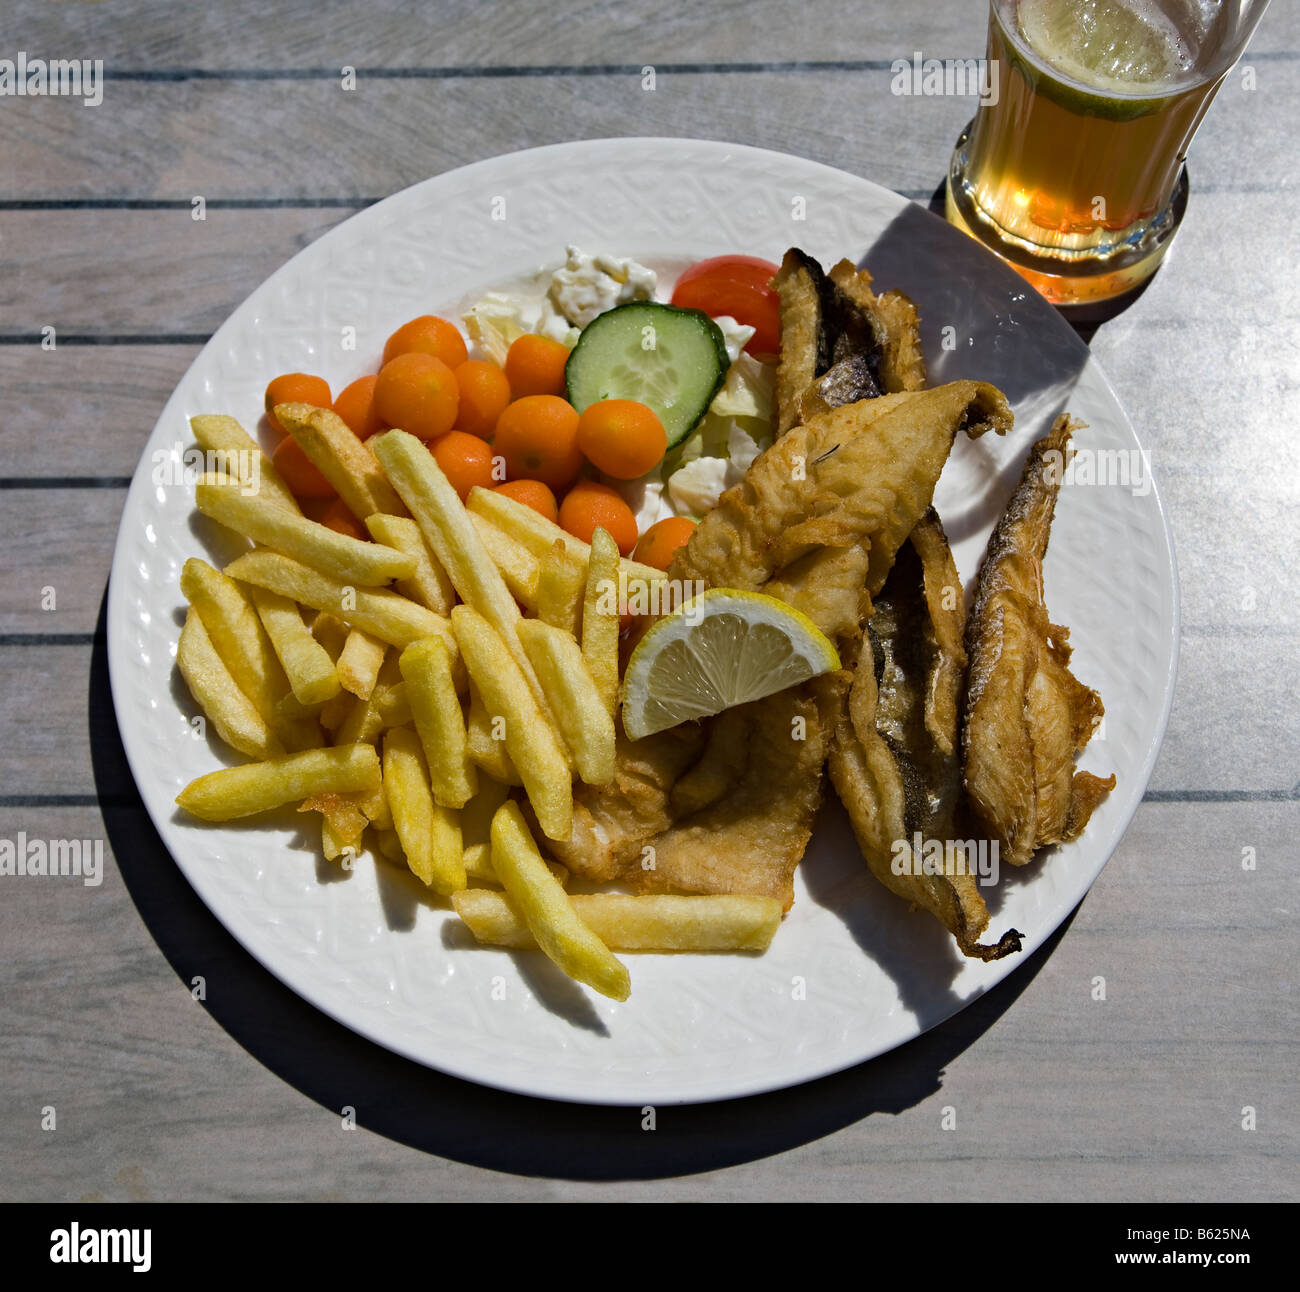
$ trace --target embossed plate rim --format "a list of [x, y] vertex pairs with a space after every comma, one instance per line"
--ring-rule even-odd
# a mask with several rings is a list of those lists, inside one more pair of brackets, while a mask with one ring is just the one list
[[[707, 140], [601, 139], [500, 156], [422, 182], [356, 214], [307, 247], [258, 287], [218, 328], [166, 404], [143, 453], [126, 501], [109, 583], [108, 646], [113, 695], [129, 766], [161, 838], [212, 914], [274, 975], [334, 1019], [385, 1047], [450, 1074], [518, 1093], [600, 1104], [705, 1102], [795, 1085], [855, 1065], [927, 1031], [1021, 965], [1087, 893], [1140, 802], [1170, 713], [1178, 627], [1177, 583], [1167, 517], [1154, 490], [1123, 522], [1150, 546], [1146, 576], [1158, 605], [1143, 604], [1150, 656], [1142, 729], [1115, 756], [1126, 769], [1122, 783], [1083, 838], [1006, 898], [1017, 909], [1036, 914], [1022, 955], [991, 965], [938, 963], [949, 953], [941, 930], [905, 923], [910, 916], [896, 901], [863, 875], [839, 822], [821, 826], [805, 870], [846, 906], [825, 905], [800, 874], [796, 907], [765, 957], [632, 957], [633, 998], [627, 1005], [566, 1000], [545, 972], [508, 953], [444, 945], [449, 918], [411, 897], [403, 880], [362, 866], [344, 883], [324, 882], [313, 868], [312, 850], [287, 846], [291, 832], [213, 828], [179, 820], [173, 794], [190, 776], [219, 764], [189, 735], [170, 685], [180, 602], [174, 575], [183, 557], [205, 551], [188, 518], [189, 502], [151, 480], [152, 454], [185, 437], [187, 416], [215, 410], [256, 417], [253, 392], [272, 372], [311, 360], [334, 382], [349, 379], [337, 356], [343, 305], [327, 301], [326, 281], [379, 339], [411, 311], [411, 300], [447, 310], [476, 286], [489, 287], [530, 264], [556, 261], [566, 241], [596, 241], [597, 250], [683, 261], [730, 248], [771, 255], [770, 247], [801, 240], [818, 255], [864, 250], [898, 217], [916, 208], [871, 182], [801, 158]], [[1070, 406], [1085, 405], [1107, 443], [1139, 445], [1110, 385], [1070, 330], [1046, 304], [1024, 299], [1023, 283], [954, 229], [927, 229], [955, 264], [973, 266], [997, 287], [983, 304], [997, 328], [1007, 301], [1066, 350], [1080, 346]], [[411, 273], [430, 272], [425, 242], [462, 236], [501, 258], [476, 281], [433, 273], [439, 287], [413, 285]], [[1097, 656], [1089, 633], [1069, 618], [1074, 571], [1066, 542], [1049, 552], [1049, 606], [1075, 629], [1081, 657]], [[904, 971], [889, 973], [850, 936], [906, 937]], [[791, 970], [831, 956], [800, 1010], [789, 1008]], [[788, 193], [808, 198], [808, 219], [791, 238]], [[505, 985], [506, 1002], [487, 1007], [473, 993], [498, 976]], [[1083, 502], [1057, 520], [1060, 528], [1099, 523]], [[571, 207], [593, 175], [616, 177], [582, 208]], [[679, 184], [675, 207], [657, 206], [656, 175]], [[503, 195], [511, 216], [494, 230], [485, 204]], [[375, 294], [351, 261], [392, 281]], [[1072, 574], [1054, 581], [1050, 562]], [[249, 350], [264, 366], [248, 372]]]

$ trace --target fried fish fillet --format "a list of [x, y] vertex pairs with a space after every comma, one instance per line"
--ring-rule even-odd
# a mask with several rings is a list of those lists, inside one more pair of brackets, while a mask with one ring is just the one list
[[1095, 807], [1116, 783], [1113, 775], [1104, 780], [1074, 766], [1105, 711], [1099, 694], [1075, 679], [1068, 666], [1071, 651], [1067, 629], [1051, 623], [1044, 602], [1042, 568], [1069, 443], [1082, 424], [1063, 414], [1033, 447], [1018, 486], [991, 537], [979, 574], [966, 642], [970, 665], [963, 743], [965, 789], [975, 810], [1000, 843], [1002, 859], [1016, 865], [1027, 864], [1039, 847], [1073, 839], [1081, 833]]
[[833, 723], [849, 676], [837, 672], [721, 713], [705, 729], [692, 723], [634, 742], [620, 738], [615, 780], [611, 786], [576, 788], [573, 831], [566, 842], [547, 841], [554, 856], [585, 880], [623, 882], [639, 892], [738, 893], [776, 897], [787, 910], [793, 902], [793, 874], [807, 846], [822, 795], [822, 771]]
[[850, 816], [856, 838], [874, 876], [892, 892], [935, 915], [952, 934], [965, 955], [989, 961], [1021, 950], [1020, 933], [1010, 929], [993, 945], [979, 942], [990, 919], [967, 853], [946, 848], [940, 863], [923, 864], [930, 849], [913, 850], [916, 838], [942, 846], [953, 839], [961, 784], [958, 744], [958, 712], [966, 662], [963, 644], [964, 611], [960, 580], [938, 516], [931, 508], [910, 534], [876, 600], [865, 630], [848, 702], [838, 714], [828, 762], [832, 783]]
[[911, 299], [896, 288], [877, 296], [871, 289], [872, 276], [865, 270], [858, 270], [849, 260], [842, 260], [831, 268], [829, 276], [836, 286], [871, 317], [881, 352], [879, 365], [880, 383], [885, 393], [924, 389], [927, 375], [920, 343], [919, 317]]
[[773, 282], [780, 303], [781, 353], [776, 378], [777, 436], [784, 435], [791, 427], [827, 409], [888, 393], [920, 389], [925, 385], [925, 369], [919, 342], [919, 321], [911, 301], [899, 291], [877, 296], [871, 289], [871, 275], [843, 259], [826, 275], [817, 261], [796, 247], [789, 249]]
[[932, 389], [883, 395], [829, 410], [792, 429], [756, 459], [740, 483], [723, 494], [717, 506], [706, 515], [669, 567], [670, 578], [769, 593], [790, 603], [811, 618], [829, 637], [856, 639], [871, 597], [883, 584], [898, 549], [929, 506], [940, 473], [959, 429], [973, 438], [990, 430], [1002, 434], [1012, 425], [1012, 414], [1003, 394], [988, 383], [959, 381]]
[[[767, 592], [796, 605], [833, 636], [856, 642], [872, 593], [882, 586], [895, 553], [927, 509], [937, 479], [959, 427], [973, 434], [1008, 428], [1012, 418], [1002, 394], [992, 387], [968, 381], [923, 392], [888, 395], [831, 411], [793, 430], [752, 464], [743, 481], [705, 518], [670, 568], [670, 578]], [[556, 857], [584, 879], [618, 880], [652, 891], [757, 892], [792, 900], [792, 874], [803, 853], [821, 793], [822, 768], [843, 702], [848, 675], [834, 675], [725, 712], [702, 729], [687, 726], [639, 741], [620, 740], [613, 783], [602, 788], [580, 787], [575, 794], [574, 825], [569, 841], [548, 844]]]

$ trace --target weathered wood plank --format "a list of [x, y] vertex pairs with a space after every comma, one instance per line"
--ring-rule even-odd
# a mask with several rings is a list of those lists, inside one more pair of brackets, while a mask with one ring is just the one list
[[94, 630], [110, 567], [125, 490], [40, 489], [3, 492], [0, 498], [5, 514], [6, 541], [0, 547], [0, 633], [86, 633]]
[[0, 385], [7, 397], [7, 414], [0, 422], [0, 475], [5, 478], [128, 477], [134, 472], [145, 443], [169, 395], [199, 351], [197, 346], [60, 346], [50, 352], [34, 346], [0, 346]]
[[[296, 209], [211, 211], [203, 223], [177, 211], [0, 211], [0, 290], [3, 294], [0, 335], [39, 338], [42, 326], [53, 325], [58, 333], [189, 337], [213, 332], [243, 298], [280, 265], [342, 219], [347, 213]], [[1258, 276], [1250, 252], [1222, 235], [1240, 211], [1240, 199], [1227, 194], [1202, 194], [1175, 250], [1181, 256], [1154, 283], [1125, 327], [1148, 327], [1160, 321], [1212, 328], [1216, 338], [1226, 329], [1275, 328], [1300, 317], [1300, 309], [1285, 275]], [[1293, 202], [1284, 195], [1259, 194], [1249, 199], [1253, 218], [1278, 230], [1276, 254], [1300, 256], [1300, 233], [1288, 222]], [[1214, 257], [1217, 290], [1206, 293], [1199, 267], [1202, 254]], [[928, 313], [920, 301], [924, 327], [938, 329], [944, 321]], [[1284, 350], [1265, 351], [1265, 362], [1285, 363]], [[1232, 314], [1224, 323], [1223, 296], [1232, 300]], [[491, 266], [484, 266], [485, 287], [493, 282]], [[1215, 360], [1225, 364], [1216, 344]]]
[[[739, 61], [909, 57], [917, 43], [935, 56], [969, 55], [983, 51], [986, 14], [980, 5], [905, 6], [815, 0], [796, 6], [781, 0], [717, 0], [709, 4], [660, 5], [652, 0], [576, 0], [559, 10], [539, 8], [525, 0], [445, 0], [416, 18], [404, 0], [374, 0], [362, 11], [346, 4], [293, 0], [277, 6], [273, 22], [256, 0], [240, 0], [196, 10], [181, 23], [166, 0], [135, 0], [126, 22], [119, 11], [92, 4], [50, 4], [35, 0], [13, 0], [9, 21], [13, 48], [52, 49], [67, 57], [92, 54], [117, 67], [282, 68], [342, 65], [459, 67], [467, 65], [641, 63], [648, 60]], [[1300, 49], [1300, 23], [1293, 5], [1272, 5], [1256, 35], [1252, 52]]]
[[[323, 1079], [316, 1102], [266, 1066], [288, 1017], [278, 992], [257, 996], [266, 1016], [233, 1039], [216, 1019], [230, 1016], [222, 993], [247, 992], [247, 957], [217, 937], [174, 970], [155, 945], [155, 927], [170, 946], [194, 918], [180, 878], [161, 871], [154, 881], [176, 912], [164, 926], [155, 904], [146, 923], [110, 858], [99, 889], [62, 879], [8, 879], [0, 909], [0, 1050], [13, 1112], [3, 1130], [8, 1160], [24, 1164], [0, 1185], [5, 1199], [418, 1198], [933, 1200], [942, 1188], [962, 1197], [1054, 1200], [1295, 1199], [1296, 1128], [1288, 1115], [1294, 1039], [1285, 1010], [1296, 970], [1287, 950], [1288, 861], [1300, 807], [1269, 805], [1145, 806], [1055, 950], [996, 1023], [962, 1040], [918, 1048], [782, 1098], [790, 1138], [764, 1142], [788, 1152], [720, 1167], [709, 1146], [739, 1138], [714, 1109], [662, 1109], [658, 1134], [679, 1146], [685, 1179], [636, 1180], [641, 1132], [635, 1112], [584, 1113], [512, 1100], [522, 1146], [556, 1139], [598, 1116], [608, 1162], [625, 1164], [617, 1182], [527, 1179], [459, 1161], [432, 1161], [426, 1149], [510, 1169], [491, 1100], [430, 1074], [440, 1112], [411, 1108], [406, 1131], [421, 1150], [366, 1128], [390, 1093], [381, 1077], [342, 1089]], [[0, 837], [104, 837], [96, 810], [0, 811]], [[205, 974], [209, 1008], [193, 1000], [183, 974]], [[357, 1107], [361, 1125], [341, 1140], [339, 1108]], [[57, 1131], [40, 1130], [40, 1108], [57, 1107]], [[1259, 1131], [1240, 1129], [1244, 1105], [1257, 1108]], [[1256, 847], [1256, 871], [1241, 870], [1241, 848]], [[956, 1110], [956, 1129], [940, 1129], [945, 1106]], [[563, 1178], [570, 1155], [559, 1155], [553, 1173]], [[1094, 1000], [1096, 977], [1105, 978], [1105, 1001]]]
[[[7, 160], [0, 201], [27, 199], [215, 199], [296, 198], [351, 200], [381, 197], [431, 176], [489, 156], [567, 140], [640, 135], [716, 138], [772, 148], [842, 168], [899, 191], [929, 194], [942, 182], [953, 143], [975, 108], [974, 98], [894, 95], [887, 65], [871, 70], [769, 71], [728, 75], [664, 71], [647, 92], [639, 63], [611, 74], [418, 80], [361, 78], [350, 92], [333, 80], [129, 82], [113, 86], [102, 107], [87, 110], [60, 98], [10, 98], [0, 119], [0, 147]], [[1189, 153], [1196, 193], [1275, 191], [1294, 185], [1299, 173], [1294, 156], [1277, 153], [1271, 122], [1300, 114], [1300, 85], [1268, 63], [1254, 92], [1229, 81]]]
[[419, 12], [399, 0], [375, 0], [362, 11], [339, 3], [313, 4], [298, 0], [277, 7], [273, 19], [253, 0], [204, 7], [180, 23], [164, 0], [139, 0], [131, 6], [131, 22], [93, 5], [47, 5], [35, 0], [18, 0], [10, 19], [13, 48], [54, 49], [65, 56], [102, 56], [110, 68], [202, 67], [207, 68], [257, 68], [362, 66], [433, 67], [616, 63], [641, 65], [647, 61], [722, 61], [891, 58], [910, 53], [920, 25], [938, 55], [970, 53], [983, 45], [985, 18], [976, 6], [945, 6], [926, 14], [923, 25], [903, 7], [848, 5], [821, 0], [795, 7], [778, 0], [718, 0], [707, 5], [664, 5], [645, 0], [617, 4], [578, 0], [559, 9], [543, 9], [524, 0], [446, 0]]

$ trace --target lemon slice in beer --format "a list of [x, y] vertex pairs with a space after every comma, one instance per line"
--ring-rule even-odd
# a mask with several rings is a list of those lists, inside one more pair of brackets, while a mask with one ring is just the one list
[[628, 735], [634, 740], [774, 693], [841, 666], [834, 644], [804, 615], [780, 600], [758, 593], [720, 588], [708, 590], [653, 626], [633, 651], [623, 681], [623, 724]]
[[1155, 88], [1170, 88], [1191, 70], [1191, 59], [1176, 25], [1150, 0], [1023, 0], [1017, 9], [1020, 29], [1029, 46], [1058, 71], [1089, 89], [1109, 95], [1131, 96]]
[[1035, 89], [1075, 113], [1122, 121], [1160, 111], [1177, 94], [1189, 88], [1194, 66], [1187, 44], [1175, 23], [1148, 0], [1021, 0], [1016, 11], [1020, 39], [1039, 62], [1026, 58], [1024, 48], [1011, 54]]

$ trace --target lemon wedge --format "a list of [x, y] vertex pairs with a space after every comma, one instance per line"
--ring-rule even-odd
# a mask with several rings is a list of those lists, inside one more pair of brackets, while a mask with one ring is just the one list
[[1127, 95], [1157, 85], [1171, 85], [1191, 71], [1191, 60], [1176, 24], [1155, 5], [1136, 5], [1117, 0], [1093, 0], [1083, 6], [1075, 0], [1023, 0], [1017, 11], [1020, 28], [1027, 42], [1043, 58], [1060, 71], [1090, 89]]
[[840, 667], [839, 655], [830, 640], [804, 615], [779, 599], [741, 590], [718, 588], [706, 591], [654, 625], [636, 647], [628, 663], [622, 688], [623, 722], [627, 734], [634, 740], [774, 693]]

